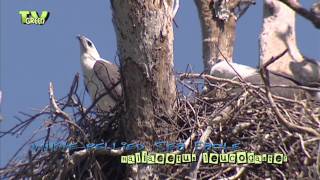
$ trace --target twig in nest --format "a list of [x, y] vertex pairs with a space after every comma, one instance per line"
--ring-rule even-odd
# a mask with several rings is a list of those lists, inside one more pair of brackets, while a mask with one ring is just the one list
[[[193, 141], [196, 136], [196, 133], [192, 133], [190, 137], [184, 142], [184, 146], [186, 150], [187, 149], [192, 141]], [[172, 153], [177, 154], [183, 153], [182, 152], [181, 150], [177, 150]]]
[[288, 49], [285, 50], [281, 53], [275, 57], [273, 57], [262, 66], [260, 70], [261, 72], [261, 69], [265, 69], [270, 65], [286, 54], [288, 51]]
[[63, 167], [60, 171], [57, 179], [65, 179], [66, 176], [70, 170], [71, 170], [77, 165], [84, 159], [90, 156], [91, 155], [95, 155], [93, 156], [100, 155], [119, 156], [123, 154], [124, 150], [124, 148], [122, 148], [118, 150], [114, 149], [106, 149], [90, 150], [86, 149], [75, 152], [70, 156], [68, 158], [66, 163], [64, 165], [64, 169]]
[[317, 156], [316, 167], [319, 178], [320, 176], [320, 143], [319, 141], [318, 148], [318, 155]]
[[219, 52], [226, 62], [233, 70], [234, 71], [241, 82], [245, 82], [242, 77], [230, 63], [228, 60], [221, 51], [218, 45], [216, 43], [216, 46]]
[[61, 116], [65, 119], [71, 121], [71, 119], [68, 114], [61, 110], [58, 106], [55, 99], [54, 94], [54, 90], [52, 82], [50, 82], [49, 85], [49, 95], [51, 107], [51, 109], [53, 112], [54, 113]]
[[267, 66], [271, 64], [271, 63], [275, 61], [283, 55], [286, 53], [284, 52], [274, 58], [272, 58], [268, 61], [269, 63], [265, 65], [260, 69], [260, 73], [262, 78], [265, 85], [266, 94], [269, 101], [272, 109], [275, 113], [278, 118], [279, 121], [289, 129], [300, 132], [301, 133], [308, 133], [313, 135], [317, 137], [320, 137], [320, 136], [319, 132], [314, 129], [308, 127], [304, 127], [288, 122], [283, 116], [280, 112], [272, 97], [272, 95], [270, 89], [270, 83], [268, 77], [268, 73]]
[[307, 151], [305, 145], [305, 143], [302, 136], [300, 135], [302, 134], [298, 134], [299, 138], [300, 138], [301, 146], [303, 151], [309, 159], [313, 159], [312, 158], [308, 152]]
[[[233, 114], [235, 104], [238, 105], [239, 105], [238, 101], [236, 101], [223, 109], [219, 114], [212, 119], [209, 120], [208, 125], [208, 126], [200, 138], [199, 143], [200, 141], [200, 144], [197, 154], [199, 158], [197, 162], [192, 164], [191, 166], [191, 170], [190, 171], [189, 176], [193, 178], [196, 178], [198, 169], [199, 169], [202, 159], [202, 157], [201, 152], [203, 151], [205, 142], [207, 141], [213, 130], [214, 125], [230, 119], [232, 112]], [[249, 94], [244, 92], [239, 99], [243, 99], [241, 97], [245, 97]]]
[[68, 114], [60, 109], [56, 102], [54, 95], [54, 88], [52, 82], [50, 82], [49, 85], [49, 95], [50, 99], [51, 109], [53, 112], [55, 114], [64, 118], [65, 122], [66, 122], [75, 127], [80, 131], [87, 142], [89, 142], [89, 140], [85, 133], [82, 129], [82, 128], [77, 125]]
[[244, 166], [245, 167], [241, 167], [234, 176], [228, 177], [228, 180], [234, 180], [240, 178], [245, 171], [246, 171], [246, 167]]

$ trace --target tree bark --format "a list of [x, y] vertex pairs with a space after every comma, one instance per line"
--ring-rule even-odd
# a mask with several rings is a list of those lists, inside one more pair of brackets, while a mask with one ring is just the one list
[[[118, 52], [121, 68], [122, 82], [124, 91], [126, 112], [126, 117], [121, 123], [121, 127], [127, 141], [138, 141], [144, 144], [150, 151], [151, 144], [157, 139], [156, 134], [154, 129], [156, 125], [155, 118], [155, 113], [158, 117], [160, 113], [171, 114], [173, 109], [176, 97], [176, 89], [174, 72], [173, 67], [173, 31], [172, 20], [173, 0], [155, 0], [151, 1], [135, 0], [129, 0], [123, 1], [115, 0], [111, 0], [113, 12], [113, 22], [117, 39]], [[138, 175], [134, 175], [133, 171], [128, 170], [128, 176], [140, 179], [147, 178], [146, 167], [138, 168]]]
[[[203, 59], [204, 69], [206, 73], [209, 73], [212, 66], [218, 59], [224, 59], [224, 57], [230, 62], [232, 62], [233, 53], [234, 49], [234, 43], [236, 35], [236, 17], [233, 11], [240, 1], [241, 0], [235, 0], [226, 2], [226, 7], [219, 9], [217, 8], [224, 6], [220, 4], [225, 0], [221, 0], [215, 2], [211, 0], [194, 0], [197, 8], [201, 24], [202, 33]], [[224, 14], [227, 16], [222, 16], [220, 15], [222, 11], [226, 12], [225, 10], [230, 11]], [[219, 49], [221, 52], [220, 54]]]
[[[260, 68], [266, 63], [273, 57], [278, 55], [286, 49], [288, 49], [288, 53], [287, 53], [273, 63], [268, 66], [268, 70], [273, 71], [273, 72], [290, 78], [296, 81], [298, 84], [306, 86], [319, 87], [320, 81], [320, 66], [318, 62], [310, 58], [304, 56], [300, 51], [297, 44], [296, 31], [296, 15], [295, 11], [288, 6], [281, 0], [264, 0], [263, 16], [263, 20], [262, 29], [260, 36]], [[300, 2], [297, 0], [290, 0], [291, 3], [297, 4]]]
[[297, 13], [308, 20], [311, 21], [316, 28], [320, 29], [320, 2], [315, 2], [310, 10], [310, 11], [306, 9], [302, 6], [298, 0], [278, 0], [285, 4]]

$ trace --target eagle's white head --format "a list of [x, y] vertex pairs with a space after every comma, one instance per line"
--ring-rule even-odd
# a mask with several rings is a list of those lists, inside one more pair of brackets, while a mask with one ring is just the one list
[[77, 38], [79, 39], [80, 45], [80, 52], [81, 56], [85, 56], [81, 59], [91, 58], [89, 59], [96, 60], [100, 59], [100, 56], [95, 46], [91, 40], [86, 37], [82, 35], [78, 35]]

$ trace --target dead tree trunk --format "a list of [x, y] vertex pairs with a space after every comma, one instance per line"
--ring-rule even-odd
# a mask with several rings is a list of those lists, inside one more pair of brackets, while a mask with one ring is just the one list
[[228, 2], [224, 0], [213, 1], [211, 0], [194, 0], [197, 7], [200, 20], [201, 24], [202, 34], [203, 61], [205, 72], [209, 73], [212, 66], [218, 59], [225, 59], [222, 57], [225, 56], [228, 61], [232, 62], [234, 46], [236, 27], [236, 17], [233, 12], [235, 7], [238, 5], [239, 1], [237, 0], [230, 1]]
[[[171, 114], [176, 98], [176, 89], [174, 72], [173, 67], [173, 35], [172, 16], [173, 4], [172, 0], [157, 0], [153, 1], [131, 0], [123, 1], [115, 0], [111, 0], [113, 12], [113, 21], [117, 39], [118, 53], [120, 60], [123, 87], [124, 91], [126, 111], [126, 118], [122, 122], [121, 127], [127, 141], [138, 141], [144, 144], [148, 150], [150, 146], [157, 138], [154, 130], [155, 124], [155, 113], [167, 113]], [[134, 175], [133, 171], [128, 171], [128, 176], [133, 176], [140, 179], [147, 176], [146, 169], [147, 168], [138, 168], [138, 174]]]
[[[262, 30], [260, 36], [260, 67], [269, 61], [272, 57], [276, 56], [282, 52], [286, 49], [288, 49], [288, 53], [287, 53], [269, 66], [268, 65], [268, 69], [278, 74], [286, 76], [293, 79], [297, 82], [302, 85], [308, 86], [319, 87], [320, 79], [320, 66], [318, 62], [310, 58], [305, 57], [300, 51], [297, 44], [296, 33], [296, 14], [294, 10], [293, 10], [281, 1], [277, 0], [264, 0], [264, 5]], [[292, 0], [291, 3], [299, 3], [299, 0]]]

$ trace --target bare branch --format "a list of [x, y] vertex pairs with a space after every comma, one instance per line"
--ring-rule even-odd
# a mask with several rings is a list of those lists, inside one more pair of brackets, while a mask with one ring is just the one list
[[300, 15], [305, 18], [312, 22], [315, 27], [319, 29], [320, 29], [320, 16], [318, 16], [311, 11], [308, 10], [302, 7], [298, 1], [294, 0], [278, 0], [284, 3]]

